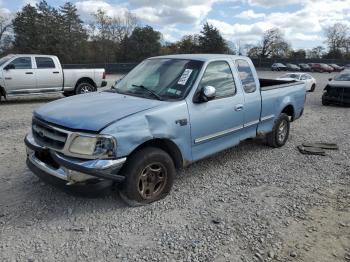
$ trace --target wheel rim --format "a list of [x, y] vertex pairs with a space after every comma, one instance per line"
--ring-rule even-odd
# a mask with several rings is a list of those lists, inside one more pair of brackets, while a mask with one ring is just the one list
[[288, 128], [288, 124], [286, 120], [282, 120], [284, 121], [281, 121], [280, 126], [279, 124], [277, 136], [279, 143], [283, 143], [285, 140], [287, 136]]
[[142, 171], [139, 176], [138, 183], [138, 191], [143, 198], [146, 199], [152, 199], [160, 195], [164, 188], [166, 184], [167, 178], [167, 173], [165, 167], [160, 163], [152, 163], [145, 167]]
[[93, 87], [89, 85], [83, 85], [81, 88], [81, 89], [80, 93], [85, 94], [83, 93], [88, 93], [93, 92]]

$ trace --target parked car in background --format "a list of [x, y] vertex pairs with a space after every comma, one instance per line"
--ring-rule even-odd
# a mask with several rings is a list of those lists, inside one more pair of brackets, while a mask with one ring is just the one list
[[325, 88], [325, 91], [322, 97], [322, 104], [326, 106], [328, 105], [335, 104], [350, 106], [350, 71], [343, 71], [343, 72], [334, 77], [334, 79], [331, 78]]
[[0, 97], [21, 96], [26, 95], [41, 94], [62, 93], [67, 96], [96, 91], [98, 87], [102, 87], [106, 85], [105, 76], [105, 69], [62, 69], [60, 62], [57, 56], [43, 55], [35, 55], [19, 54], [17, 55], [9, 55], [0, 59]]
[[321, 63], [310, 63], [312, 64], [308, 64], [310, 65], [313, 72], [317, 72], [321, 73], [326, 72], [330, 73], [334, 71], [335, 70], [331, 67], [325, 64]]
[[288, 63], [286, 64], [287, 68], [287, 72], [288, 71], [298, 72], [301, 71], [300, 67], [294, 64]]
[[297, 65], [300, 67], [301, 71], [306, 72], [311, 72], [312, 71], [310, 66], [307, 64], [302, 63], [302, 64]]
[[297, 120], [303, 114], [306, 95], [304, 83], [282, 81], [270, 79], [259, 79], [252, 62], [248, 57], [210, 54], [187, 54], [156, 57], [145, 60], [125, 76], [114, 88], [107, 91], [83, 95], [57, 100], [40, 107], [33, 112], [32, 131], [24, 138], [27, 148], [27, 165], [37, 175], [46, 181], [54, 178], [67, 186], [99, 184], [106, 180], [112, 183], [120, 183], [121, 195], [126, 202], [133, 205], [147, 204], [165, 197], [171, 189], [176, 173], [175, 168], [180, 168], [238, 144], [246, 139], [265, 136], [268, 145], [275, 148], [283, 146], [289, 137], [290, 122]]
[[308, 91], [312, 92], [315, 90], [316, 86], [316, 79], [309, 74], [305, 73], [287, 73], [287, 74], [280, 76], [282, 77], [277, 78], [277, 80], [292, 81], [300, 81], [304, 83], [305, 83], [306, 91]]
[[284, 64], [280, 63], [275, 63], [271, 66], [271, 70], [274, 71], [287, 71], [287, 68]]
[[350, 64], [346, 64], [345, 66], [344, 64], [344, 70], [350, 70]]
[[329, 64], [330, 67], [332, 67], [334, 72], [340, 72], [344, 70], [344, 67], [340, 66], [336, 64]]

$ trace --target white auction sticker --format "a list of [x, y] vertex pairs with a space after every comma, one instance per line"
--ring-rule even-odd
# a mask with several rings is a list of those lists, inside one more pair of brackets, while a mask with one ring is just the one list
[[187, 82], [193, 70], [191, 69], [186, 69], [183, 73], [178, 82], [179, 85], [186, 85]]

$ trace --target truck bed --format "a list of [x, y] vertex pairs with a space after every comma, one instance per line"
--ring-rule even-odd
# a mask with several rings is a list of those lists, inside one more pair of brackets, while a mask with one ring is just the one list
[[296, 81], [287, 81], [272, 79], [260, 79], [259, 77], [260, 87], [261, 91], [265, 91], [273, 89], [282, 88], [283, 88], [295, 85], [299, 85], [300, 83]]
[[278, 116], [275, 112], [281, 112], [285, 106], [289, 106], [291, 111], [292, 121], [300, 117], [303, 111], [304, 104], [305, 100], [305, 93], [306, 95], [305, 85], [303, 82], [293, 81], [288, 81], [269, 79], [259, 79], [261, 92], [261, 122], [258, 128], [258, 133], [266, 133], [271, 131], [275, 120]]

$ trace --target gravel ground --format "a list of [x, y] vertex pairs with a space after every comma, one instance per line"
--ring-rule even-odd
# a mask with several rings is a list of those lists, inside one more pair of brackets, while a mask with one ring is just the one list
[[[61, 97], [13, 98], [1, 104], [0, 139], [0, 261], [308, 261], [350, 261], [350, 109], [341, 107], [325, 107], [321, 105], [321, 93], [330, 74], [315, 74], [318, 81], [317, 91], [309, 93], [304, 115], [301, 119], [292, 124], [290, 139], [282, 149], [272, 149], [257, 141], [249, 141], [197, 163], [179, 172], [172, 191], [166, 199], [144, 207], [130, 208], [123, 203], [116, 192], [103, 196], [92, 198], [72, 196], [42, 182], [27, 169], [25, 163], [26, 157], [23, 138], [30, 128], [32, 111], [43, 104]], [[328, 151], [326, 156], [306, 156], [299, 153], [295, 147], [305, 141], [310, 142], [316, 141], [335, 142], [340, 146], [340, 151]], [[279, 73], [259, 72], [262, 77], [277, 77]]]

